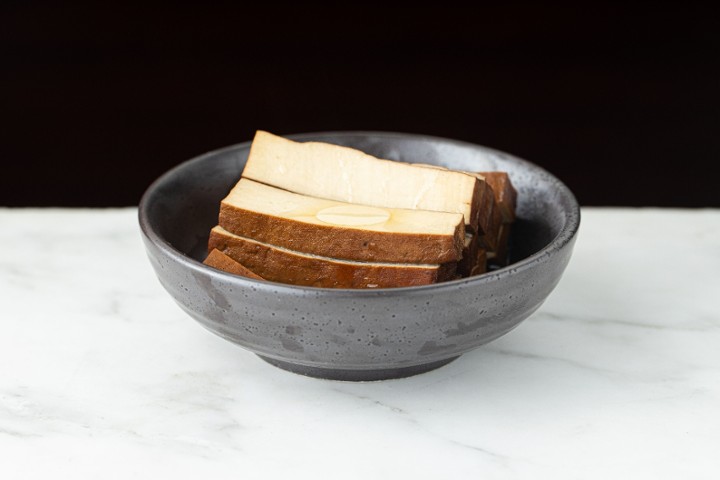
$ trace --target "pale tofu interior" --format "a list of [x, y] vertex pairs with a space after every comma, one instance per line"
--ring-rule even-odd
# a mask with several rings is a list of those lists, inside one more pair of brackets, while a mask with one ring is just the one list
[[250, 179], [297, 193], [345, 202], [390, 208], [414, 209], [458, 213], [463, 215], [466, 223], [470, 221], [477, 179], [464, 173], [380, 159], [351, 148], [318, 142], [296, 142], [258, 130], [253, 143], [243, 176]]
[[463, 221], [463, 216], [457, 213], [453, 213], [393, 208], [386, 208], [346, 203], [297, 194], [242, 178], [223, 201], [223, 203], [246, 210], [316, 225], [328, 225], [382, 232], [396, 233], [444, 235], [453, 236]]

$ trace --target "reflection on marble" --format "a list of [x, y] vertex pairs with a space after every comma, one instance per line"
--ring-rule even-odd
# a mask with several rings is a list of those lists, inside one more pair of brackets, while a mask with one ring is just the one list
[[574, 257], [558, 288], [539, 311], [510, 334], [438, 370], [408, 379], [360, 384], [316, 380], [284, 372], [202, 329], [177, 307], [155, 279], [140, 242], [135, 210], [0, 210], [0, 478], [302, 478], [590, 478], [717, 478], [720, 467], [720, 273], [720, 211], [586, 209]]

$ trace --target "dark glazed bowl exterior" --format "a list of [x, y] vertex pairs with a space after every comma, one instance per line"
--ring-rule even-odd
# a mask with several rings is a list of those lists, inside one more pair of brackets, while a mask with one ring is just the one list
[[480, 276], [420, 287], [368, 290], [332, 289], [293, 286], [235, 276], [203, 265], [209, 231], [217, 222], [220, 201], [238, 180], [248, 156], [250, 141], [208, 153], [180, 165], [164, 174], [148, 188], [140, 204], [139, 219], [147, 254], [162, 285], [188, 314], [209, 330], [257, 354], [274, 365], [305, 375], [342, 380], [375, 380], [412, 375], [436, 368], [479, 346], [504, 335], [539, 308], [556, 285], [570, 259], [580, 220], [579, 205], [570, 190], [551, 174], [533, 164], [504, 153], [459, 141], [419, 135], [375, 132], [330, 132], [290, 136], [298, 141], [315, 140], [354, 147], [384, 159], [441, 165], [469, 171], [507, 170], [518, 191], [518, 219], [513, 228], [510, 244], [511, 265]]

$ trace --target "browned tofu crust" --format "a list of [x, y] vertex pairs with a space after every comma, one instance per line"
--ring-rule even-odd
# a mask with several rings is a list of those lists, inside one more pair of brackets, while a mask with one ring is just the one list
[[456, 271], [456, 261], [439, 265], [419, 265], [354, 262], [304, 254], [224, 232], [217, 228], [211, 231], [208, 250], [217, 249], [267, 280], [297, 285], [331, 288], [386, 288], [425, 285], [453, 279]]
[[234, 274], [250, 278], [263, 280], [264, 279], [240, 263], [216, 249], [212, 249], [203, 263], [209, 266]]

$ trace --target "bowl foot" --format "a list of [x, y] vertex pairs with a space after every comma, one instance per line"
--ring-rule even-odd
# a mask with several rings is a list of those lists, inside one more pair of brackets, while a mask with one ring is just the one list
[[351, 369], [335, 369], [318, 367], [314, 367], [296, 364], [258, 355], [260, 358], [274, 366], [297, 374], [318, 378], [331, 380], [350, 381], [374, 381], [403, 378], [416, 375], [430, 371], [446, 365], [459, 357], [453, 357], [439, 361], [407, 367], [383, 369], [353, 370]]

